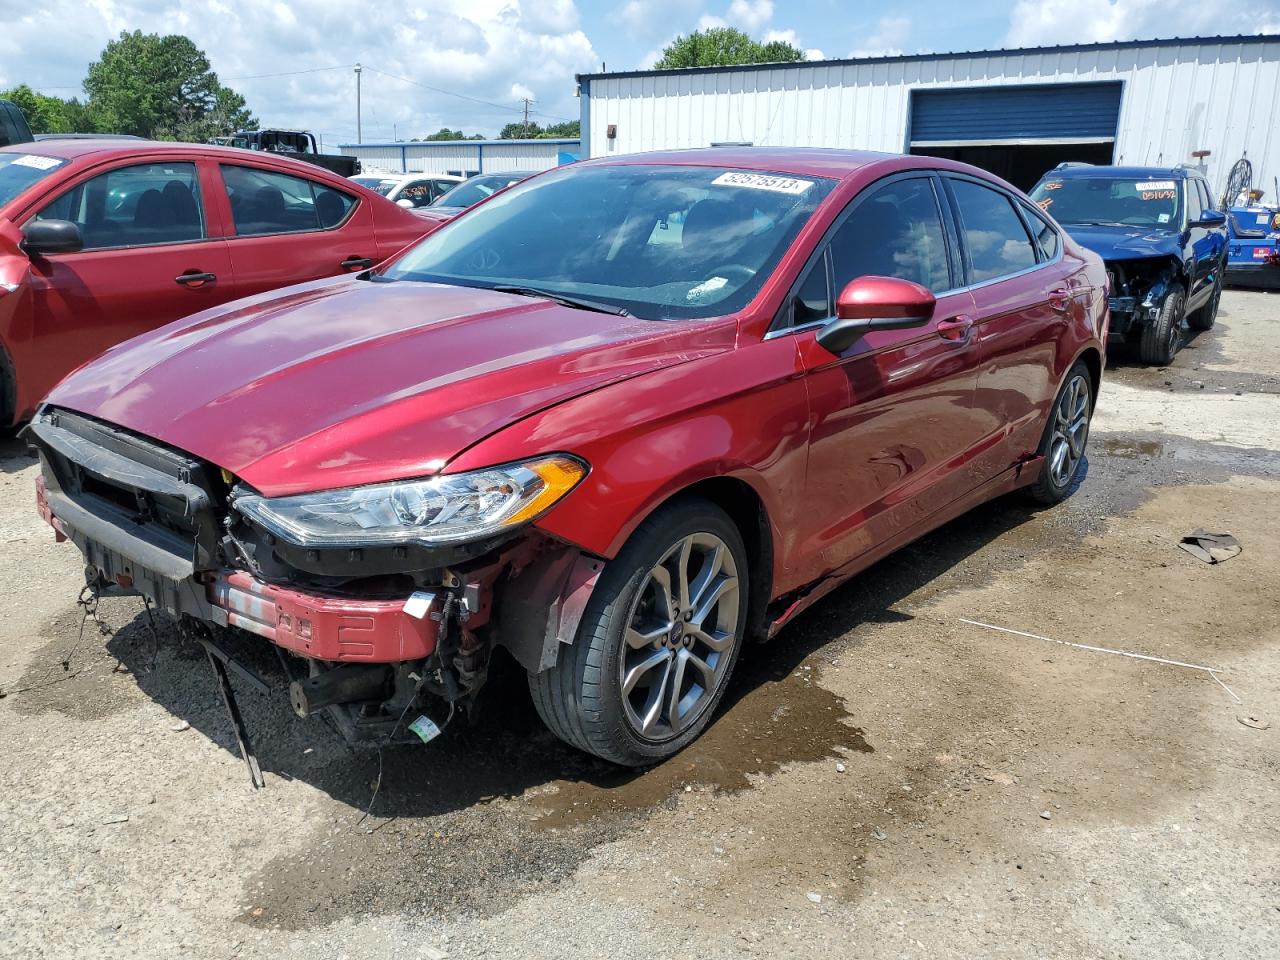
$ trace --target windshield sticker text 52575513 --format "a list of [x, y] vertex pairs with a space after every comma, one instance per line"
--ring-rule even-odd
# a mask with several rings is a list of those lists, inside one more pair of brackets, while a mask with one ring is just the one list
[[732, 171], [721, 174], [712, 181], [712, 185], [743, 187], [795, 195], [801, 195], [814, 185], [812, 181], [766, 174]]

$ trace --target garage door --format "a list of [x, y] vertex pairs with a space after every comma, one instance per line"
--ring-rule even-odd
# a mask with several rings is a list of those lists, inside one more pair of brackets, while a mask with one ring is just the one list
[[1090, 83], [913, 91], [910, 134], [912, 146], [955, 146], [978, 143], [993, 144], [1101, 142], [1115, 139], [1121, 98], [1121, 83]]

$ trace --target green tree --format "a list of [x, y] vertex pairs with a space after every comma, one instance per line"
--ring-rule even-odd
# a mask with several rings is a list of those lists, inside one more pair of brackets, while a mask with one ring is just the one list
[[539, 138], [549, 139], [570, 138], [580, 138], [580, 121], [574, 120], [549, 125], [543, 128], [535, 135]]
[[451, 141], [485, 139], [479, 134], [465, 135], [461, 129], [454, 130], [443, 126], [441, 129], [434, 133], [421, 138], [414, 138], [414, 142]]
[[0, 90], [0, 99], [6, 99], [16, 104], [22, 112], [34, 133], [96, 132], [86, 104], [74, 99], [65, 99], [38, 93], [24, 83], [8, 90]]
[[172, 140], [202, 141], [214, 136], [230, 134], [240, 129], [255, 129], [257, 125], [242, 96], [221, 84], [204, 54], [188, 37], [177, 35], [163, 36], [126, 31], [106, 45], [99, 59], [90, 65], [84, 85], [98, 130]]
[[536, 138], [542, 133], [542, 128], [534, 121], [530, 121], [526, 124], [522, 121], [514, 121], [505, 125], [498, 134], [498, 139], [523, 139]]
[[800, 61], [806, 59], [803, 51], [784, 41], [772, 41], [766, 44], [759, 43], [742, 31], [727, 27], [718, 27], [679, 36], [665, 48], [661, 57], [654, 65], [653, 69], [676, 69], [698, 67]]

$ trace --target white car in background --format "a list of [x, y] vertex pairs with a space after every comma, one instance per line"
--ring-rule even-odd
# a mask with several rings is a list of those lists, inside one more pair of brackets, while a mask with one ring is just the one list
[[349, 179], [388, 198], [402, 207], [411, 209], [425, 207], [463, 181], [464, 177], [441, 174], [412, 174], [364, 172]]

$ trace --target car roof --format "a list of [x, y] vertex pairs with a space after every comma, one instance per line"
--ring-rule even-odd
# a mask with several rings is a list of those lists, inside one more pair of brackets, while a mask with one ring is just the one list
[[1045, 174], [1041, 179], [1052, 178], [1056, 179], [1071, 178], [1109, 178], [1128, 179], [1139, 178], [1182, 179], [1199, 173], [1183, 167], [1159, 167], [1096, 165], [1081, 164], [1057, 167]]
[[[42, 155], [62, 159], [72, 160], [91, 155], [101, 159], [117, 155], [143, 157], [158, 154], [191, 154], [196, 157], [210, 156], [244, 160], [247, 152], [243, 148], [215, 145], [164, 141], [103, 138], [81, 138], [42, 140], [34, 143], [14, 144], [0, 148], [0, 152], [32, 153], [37, 152]], [[254, 151], [250, 155], [260, 159], [300, 161], [291, 158], [289, 154]]]
[[[843, 179], [869, 166], [903, 160], [903, 155], [871, 151], [830, 148], [749, 146], [745, 147], [717, 147], [630, 154], [588, 162], [610, 164], [648, 164], [712, 166], [769, 172]], [[910, 157], [932, 167], [943, 169], [964, 169], [947, 161], [929, 157]]]

